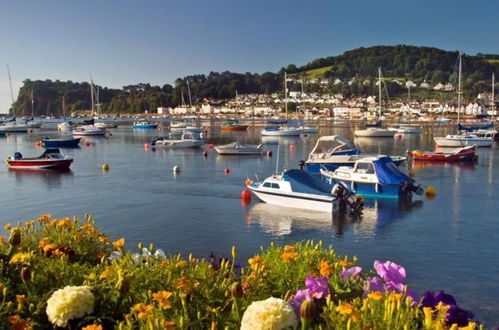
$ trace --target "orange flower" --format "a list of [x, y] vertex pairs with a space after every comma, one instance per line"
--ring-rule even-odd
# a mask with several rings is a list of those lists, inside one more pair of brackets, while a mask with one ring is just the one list
[[164, 325], [165, 329], [166, 330], [173, 330], [175, 329], [175, 325], [176, 323], [172, 321], [165, 321]]
[[47, 244], [43, 246], [43, 251], [44, 255], [49, 256], [53, 254], [58, 248], [59, 247], [55, 244]]
[[110, 243], [110, 239], [105, 235], [100, 235], [98, 238], [99, 242], [100, 242], [104, 244], [106, 244]]
[[281, 255], [281, 259], [285, 260], [286, 261], [294, 260], [294, 259], [298, 258], [299, 254], [295, 252], [286, 252]]
[[28, 228], [32, 226], [34, 226], [35, 223], [34, 220], [30, 220], [30, 221], [25, 222], [25, 226]]
[[103, 327], [101, 325], [93, 324], [82, 328], [81, 330], [103, 330]]
[[352, 263], [345, 259], [345, 260], [340, 261], [339, 264], [342, 267], [348, 267], [354, 264]]
[[368, 298], [374, 300], [379, 300], [383, 298], [383, 294], [379, 291], [374, 291], [368, 294]]
[[290, 245], [285, 245], [284, 250], [284, 252], [292, 252], [294, 250], [294, 246]]
[[27, 321], [26, 321], [22, 319], [17, 315], [12, 315], [14, 316], [9, 316], [8, 319], [11, 324], [11, 329], [14, 330], [32, 330], [32, 327], [28, 325]]
[[154, 309], [154, 306], [150, 305], [146, 305], [142, 303], [140, 303], [135, 305], [134, 304], [133, 310], [137, 312], [138, 313], [137, 315], [138, 319], [142, 319], [148, 317], [153, 309]]
[[187, 263], [185, 260], [180, 260], [182, 261], [178, 261], [175, 265], [175, 267], [179, 268], [184, 267], [188, 264]]
[[343, 315], [347, 315], [352, 321], [356, 321], [360, 320], [360, 313], [349, 303], [345, 303], [347, 304], [339, 305], [340, 306], [336, 307], [336, 311]]
[[124, 247], [125, 242], [125, 238], [121, 238], [117, 240], [112, 243], [115, 248], [115, 249], [120, 250], [122, 250]]
[[46, 222], [52, 217], [51, 214], [46, 214], [44, 215], [43, 215], [38, 218], [38, 222], [40, 223], [44, 223]]
[[42, 248], [48, 244], [49, 240], [49, 238], [48, 237], [44, 237], [40, 239], [39, 243], [39, 247]]
[[319, 261], [318, 265], [320, 272], [320, 276], [328, 276], [333, 272], [333, 268], [326, 260], [322, 260], [320, 261]]
[[171, 304], [169, 300], [168, 300], [172, 293], [167, 291], [160, 291], [158, 292], [153, 294], [153, 299], [159, 303], [162, 309], [166, 310], [171, 308]]
[[254, 256], [256, 257], [250, 258], [248, 259], [248, 263], [249, 263], [252, 270], [254, 271], [264, 268], [265, 264], [264, 260], [258, 255]]
[[4, 226], [4, 229], [8, 231], [10, 231], [11, 227], [11, 224], [10, 223], [6, 223]]
[[96, 231], [95, 230], [94, 226], [90, 223], [86, 223], [80, 227], [80, 230], [84, 231], [86, 234], [91, 235], [95, 234]]
[[185, 294], [189, 294], [192, 293], [193, 289], [193, 286], [191, 280], [184, 276], [182, 276], [177, 282], [175, 285], [175, 289], [179, 289], [185, 293]]
[[56, 219], [51, 220], [48, 224], [50, 226], [56, 226], [58, 222], [58, 220]]
[[100, 280], [106, 279], [110, 276], [109, 275], [111, 268], [110, 266], [106, 266], [104, 270], [99, 277]]

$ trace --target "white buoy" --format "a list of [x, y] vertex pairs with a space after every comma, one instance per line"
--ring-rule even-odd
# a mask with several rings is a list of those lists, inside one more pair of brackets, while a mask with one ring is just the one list
[[180, 172], [180, 169], [178, 165], [175, 165], [173, 168], [173, 172], [176, 173]]

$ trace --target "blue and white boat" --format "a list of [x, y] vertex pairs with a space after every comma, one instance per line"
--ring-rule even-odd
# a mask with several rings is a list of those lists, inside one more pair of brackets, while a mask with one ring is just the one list
[[135, 129], [156, 129], [158, 125], [155, 123], [151, 123], [144, 121], [140, 121], [138, 122], [134, 122], [132, 127]]
[[43, 148], [77, 148], [81, 138], [74, 138], [60, 139], [56, 139], [45, 137], [47, 138], [45, 138], [41, 140]]
[[323, 179], [331, 185], [341, 183], [347, 186], [352, 193], [360, 195], [364, 197], [387, 198], [398, 198], [411, 197], [413, 193], [422, 194], [423, 190], [419, 185], [415, 185], [415, 180], [404, 174], [390, 158], [386, 156], [379, 156], [375, 157], [367, 157], [357, 160], [352, 168], [344, 166], [338, 168], [334, 171], [330, 171], [325, 169], [320, 170]]
[[[364, 153], [346, 138], [336, 135], [330, 136], [323, 136], [318, 139], [315, 146], [309, 155], [306, 165], [307, 171], [311, 173], [319, 173], [319, 169], [323, 168], [332, 171], [336, 170], [339, 166], [346, 166], [353, 167], [356, 161], [364, 158], [368, 156], [379, 156], [377, 155]], [[406, 160], [406, 157], [398, 156], [390, 156], [397, 166]]]
[[320, 178], [313, 176], [302, 170], [293, 169], [288, 170], [281, 174], [276, 174], [268, 177], [262, 182], [253, 183], [247, 186], [256, 196], [264, 202], [275, 205], [287, 207], [326, 212], [334, 212], [339, 210], [339, 206], [338, 199], [331, 194], [331, 187], [327, 184], [321, 181]]

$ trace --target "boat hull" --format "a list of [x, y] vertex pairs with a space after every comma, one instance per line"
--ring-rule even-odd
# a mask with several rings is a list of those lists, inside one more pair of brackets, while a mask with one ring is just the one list
[[475, 148], [474, 146], [463, 148], [454, 152], [431, 152], [413, 151], [411, 154], [412, 158], [417, 161], [427, 161], [450, 162], [471, 162], [476, 159]]
[[68, 170], [73, 161], [73, 159], [51, 160], [42, 160], [44, 159], [36, 160], [37, 159], [31, 160], [27, 160], [20, 159], [22, 160], [7, 160], [9, 167], [13, 169], [31, 169], [35, 170], [46, 169], [55, 169], [64, 170]]
[[78, 147], [79, 141], [80, 143], [81, 138], [76, 138], [74, 139], [66, 139], [64, 140], [60, 139], [46, 140], [42, 140], [42, 146], [46, 148], [74, 148]]
[[491, 147], [494, 141], [492, 138], [470, 138], [468, 139], [458, 138], [436, 137], [435, 136], [434, 140], [437, 146], [444, 147], [462, 147], [475, 145], [478, 147]]
[[261, 131], [261, 135], [264, 136], [299, 136], [302, 132], [302, 130], [298, 129], [280, 129], [272, 130], [264, 129]]
[[[320, 173], [320, 168], [324, 168], [330, 171], [335, 171], [338, 167], [343, 166], [352, 167], [355, 165], [355, 161], [358, 159], [368, 156], [368, 155], [359, 154], [355, 159], [335, 162], [329, 162], [307, 161], [306, 164], [306, 168], [309, 173]], [[397, 166], [400, 166], [407, 158], [399, 156], [393, 156], [395, 157], [390, 157]]]
[[205, 142], [203, 141], [159, 141], [153, 146], [156, 148], [194, 148], [199, 147]]
[[73, 131], [73, 136], [103, 136], [105, 135], [105, 131], [93, 131], [81, 132]]
[[364, 130], [358, 130], [354, 131], [354, 135], [358, 137], [384, 137], [389, 138], [394, 136], [394, 135], [398, 132], [386, 129], [368, 129]]
[[132, 125], [133, 129], [153, 129], [157, 128], [157, 124], [149, 124], [145, 125]]
[[314, 211], [327, 212], [331, 213], [338, 211], [338, 202], [333, 197], [300, 193], [290, 193], [266, 191], [249, 184], [248, 188], [261, 200], [266, 203], [279, 206], [302, 209]]
[[234, 125], [232, 126], [221, 126], [220, 129], [224, 131], [246, 131], [248, 127], [248, 125]]
[[383, 185], [376, 183], [371, 183], [355, 182], [347, 180], [341, 179], [326, 179], [333, 187], [336, 183], [340, 182], [346, 185], [352, 193], [362, 195], [360, 196], [371, 198], [384, 198], [397, 199], [406, 196], [406, 195], [402, 193], [401, 185]]

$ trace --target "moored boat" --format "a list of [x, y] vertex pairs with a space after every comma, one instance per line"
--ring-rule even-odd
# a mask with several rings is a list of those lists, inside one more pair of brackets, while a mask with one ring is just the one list
[[192, 132], [188, 131], [184, 131], [180, 139], [166, 139], [160, 138], [152, 142], [151, 145], [154, 148], [193, 148], [198, 147], [204, 144], [204, 140], [195, 136]]
[[74, 148], [78, 147], [79, 141], [80, 143], [81, 138], [65, 138], [59, 139], [49, 138], [47, 137], [41, 140], [43, 148]]
[[104, 136], [106, 132], [106, 130], [101, 128], [99, 128], [93, 125], [83, 125], [85, 126], [80, 126], [76, 127], [73, 131], [73, 135], [76, 136]]
[[7, 132], [16, 133], [24, 133], [28, 132], [29, 128], [27, 124], [20, 124], [13, 122], [9, 122], [0, 126], [0, 130]]
[[275, 126], [271, 127], [266, 127], [261, 131], [261, 135], [264, 136], [299, 136], [303, 131], [302, 129], [297, 127], [279, 126]]
[[477, 147], [489, 147], [493, 144], [494, 140], [491, 136], [486, 136], [480, 137], [474, 134], [450, 134], [444, 137], [435, 137], [434, 140], [438, 148], [439, 147], [455, 147], [453, 148], [459, 147], [470, 146], [474, 145]]
[[139, 122], [134, 122], [132, 126], [135, 129], [154, 129], [158, 127], [157, 123], [151, 123], [144, 121], [137, 121]]
[[263, 153], [264, 151], [261, 144], [257, 146], [253, 145], [248, 145], [240, 143], [236, 141], [236, 142], [231, 143], [224, 145], [214, 147], [218, 154], [223, 155], [258, 155]]
[[476, 145], [466, 147], [458, 148], [448, 152], [440, 151], [431, 152], [425, 151], [415, 150], [411, 152], [412, 158], [417, 161], [440, 161], [447, 162], [462, 161], [466, 161], [470, 162], [476, 160], [476, 155], [475, 153]]
[[422, 194], [424, 190], [419, 186], [415, 186], [415, 180], [400, 171], [393, 161], [388, 156], [381, 156], [377, 157], [368, 157], [360, 159], [356, 162], [354, 167], [339, 167], [334, 172], [322, 168], [320, 172], [324, 179], [332, 185], [341, 183], [348, 187], [351, 192], [365, 197], [386, 198], [402, 198], [411, 197], [413, 193]]
[[70, 166], [73, 161], [73, 159], [68, 156], [63, 156], [57, 148], [46, 149], [43, 154], [38, 157], [32, 158], [24, 158], [20, 152], [16, 152], [13, 157], [6, 158], [6, 161], [10, 168], [17, 169], [56, 169], [67, 170]]
[[67, 122], [59, 123], [57, 125], [57, 129], [61, 131], [68, 131], [73, 129], [73, 122], [71, 121], [65, 121]]
[[246, 131], [248, 127], [248, 125], [240, 124], [240, 123], [236, 121], [230, 122], [230, 121], [221, 124], [220, 129], [226, 131]]

